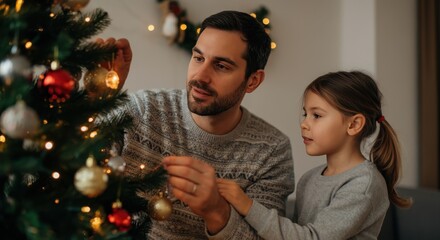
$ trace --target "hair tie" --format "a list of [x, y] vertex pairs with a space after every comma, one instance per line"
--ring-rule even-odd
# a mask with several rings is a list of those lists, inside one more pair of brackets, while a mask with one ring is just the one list
[[385, 118], [382, 114], [377, 120], [378, 123], [382, 123], [385, 119]]

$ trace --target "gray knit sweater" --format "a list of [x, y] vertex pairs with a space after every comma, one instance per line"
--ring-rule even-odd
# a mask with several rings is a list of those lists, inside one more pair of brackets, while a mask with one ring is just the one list
[[299, 240], [312, 239], [338, 240], [349, 239], [376, 239], [380, 231], [389, 203], [386, 184], [384, 179], [374, 164], [369, 161], [365, 161], [349, 171], [333, 176], [322, 176], [325, 165], [317, 167], [307, 172], [298, 182], [296, 197], [294, 217], [293, 221], [283, 217], [279, 217], [276, 211], [268, 209], [255, 200], [246, 219], [258, 232], [261, 237], [268, 239], [295, 239]]
[[[280, 131], [242, 107], [243, 113], [241, 121], [234, 130], [224, 135], [215, 135], [207, 133], [198, 127], [193, 120], [188, 109], [185, 90], [142, 90], [130, 95], [130, 102], [116, 114], [130, 114], [134, 119], [134, 127], [128, 130], [124, 140], [124, 144], [121, 155], [127, 163], [125, 173], [127, 177], [139, 176], [140, 171], [146, 171], [159, 165], [163, 157], [168, 155], [191, 156], [205, 161], [215, 168], [218, 177], [236, 180], [249, 196], [255, 199], [268, 208], [276, 209], [277, 213], [284, 213], [286, 197], [293, 192], [293, 161], [289, 139]], [[190, 209], [183, 203], [175, 200], [171, 217], [165, 221], [154, 221], [151, 230], [148, 234], [148, 239], [208, 239], [202, 218], [192, 213]], [[214, 236], [208, 236], [213, 239], [257, 239], [258, 235], [238, 213], [231, 206], [231, 216], [228, 223], [222, 231]], [[148, 192], [139, 195], [146, 198], [151, 197]], [[146, 165], [145, 169], [141, 170], [140, 164]]]

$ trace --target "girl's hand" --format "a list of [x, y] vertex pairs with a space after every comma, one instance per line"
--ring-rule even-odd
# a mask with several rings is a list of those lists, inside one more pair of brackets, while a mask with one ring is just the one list
[[217, 179], [217, 185], [220, 193], [242, 216], [246, 216], [248, 213], [253, 203], [253, 200], [246, 195], [239, 185], [235, 182], [231, 180], [223, 179]]

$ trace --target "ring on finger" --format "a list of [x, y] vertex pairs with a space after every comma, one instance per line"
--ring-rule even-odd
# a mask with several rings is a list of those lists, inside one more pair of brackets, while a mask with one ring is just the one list
[[197, 184], [194, 184], [192, 190], [192, 192], [190, 193], [194, 194], [195, 194], [195, 193], [197, 190]]

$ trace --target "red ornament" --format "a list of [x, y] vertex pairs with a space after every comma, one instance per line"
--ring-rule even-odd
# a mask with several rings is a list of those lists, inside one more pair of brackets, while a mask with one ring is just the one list
[[116, 207], [115, 209], [114, 207], [112, 213], [108, 215], [108, 221], [113, 224], [117, 227], [119, 231], [126, 231], [130, 229], [131, 225], [131, 217], [127, 211], [122, 208]]
[[176, 1], [170, 1], [169, 5], [169, 9], [175, 16], [179, 16], [182, 10], [181, 9], [178, 2]]
[[61, 69], [56, 69], [58, 70], [50, 71], [46, 72], [39, 80], [38, 84], [39, 88], [43, 90], [48, 97], [49, 102], [59, 102], [57, 103], [64, 102], [70, 98], [71, 93], [75, 87], [76, 83], [75, 79], [66, 71]]

